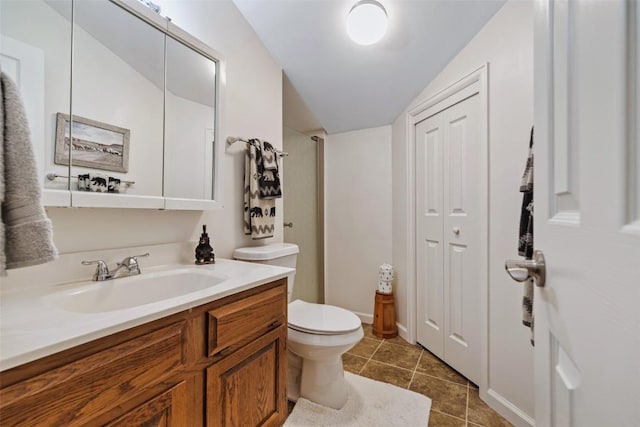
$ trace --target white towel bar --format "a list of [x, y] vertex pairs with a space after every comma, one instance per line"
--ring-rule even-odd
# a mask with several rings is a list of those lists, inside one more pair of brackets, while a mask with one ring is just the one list
[[[57, 178], [70, 178], [67, 176], [61, 175], [53, 173], [48, 173], [46, 176], [47, 179], [51, 181], [55, 180]], [[120, 180], [120, 182], [129, 186], [135, 184], [135, 181], [124, 180]], [[77, 176], [71, 176], [71, 178], [77, 179]]]
[[[228, 147], [229, 146], [230, 146], [235, 143], [235, 142], [240, 141], [247, 143], [249, 142], [248, 139], [237, 137], [230, 136], [226, 139]], [[285, 157], [289, 155], [287, 154], [289, 153], [278, 150], [276, 150], [277, 155], [280, 157]]]

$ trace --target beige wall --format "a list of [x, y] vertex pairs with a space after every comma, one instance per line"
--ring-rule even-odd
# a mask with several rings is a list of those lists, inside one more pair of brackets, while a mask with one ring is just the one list
[[325, 303], [343, 307], [355, 312], [367, 323], [372, 322], [375, 292], [377, 288], [378, 268], [384, 262], [391, 261], [391, 126], [375, 128], [330, 135], [325, 139]]
[[[256, 244], [242, 234], [242, 201], [244, 156], [242, 143], [237, 143], [226, 151], [223, 161], [224, 197], [224, 210], [206, 212], [190, 211], [185, 212], [124, 209], [70, 209], [48, 208], [48, 213], [53, 222], [55, 243], [62, 253], [70, 253], [122, 248], [122, 257], [129, 254], [128, 247], [190, 241], [198, 238], [202, 224], [206, 223], [216, 256], [230, 258], [235, 247]], [[225, 135], [233, 135], [262, 138], [272, 142], [278, 147], [282, 147], [282, 71], [232, 2], [228, 1], [196, 2], [179, 2], [168, 0], [156, 0], [175, 24], [186, 30], [225, 56], [226, 64], [226, 100], [223, 116]], [[276, 220], [276, 237], [257, 242], [261, 244], [282, 240], [282, 202], [278, 201], [279, 211]], [[142, 262], [148, 265], [155, 264], [153, 254]], [[28, 277], [30, 268], [22, 271], [13, 276]], [[3, 281], [11, 282], [12, 271]], [[120, 259], [107, 259], [111, 263]]]
[[483, 64], [488, 62], [489, 110], [489, 290], [489, 370], [488, 399], [498, 406], [501, 412], [520, 425], [526, 425], [534, 414], [533, 387], [533, 352], [530, 344], [528, 331], [521, 323], [521, 288], [508, 278], [503, 267], [505, 259], [517, 257], [516, 252], [521, 194], [517, 191], [527, 156], [529, 132], [533, 122], [533, 2], [512, 0], [506, 4], [476, 36], [425, 89], [393, 124], [392, 164], [393, 172], [393, 262], [397, 269], [396, 298], [399, 324], [407, 325], [406, 285], [411, 273], [406, 269], [407, 249], [407, 202], [412, 195], [407, 194], [407, 162], [413, 161], [408, 152], [406, 129], [406, 112]]

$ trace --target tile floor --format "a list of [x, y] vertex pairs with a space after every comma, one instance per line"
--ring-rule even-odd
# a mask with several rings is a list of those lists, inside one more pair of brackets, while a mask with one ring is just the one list
[[400, 337], [389, 339], [381, 339], [373, 335], [371, 325], [363, 325], [365, 332], [363, 340], [343, 356], [344, 370], [376, 380], [385, 382], [423, 394], [432, 399], [429, 427], [494, 427], [511, 426], [511, 424], [480, 400], [478, 390], [476, 386], [428, 351], [408, 343]]

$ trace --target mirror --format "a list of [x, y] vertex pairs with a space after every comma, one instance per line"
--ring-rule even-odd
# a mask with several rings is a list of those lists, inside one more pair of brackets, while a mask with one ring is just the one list
[[[21, 94], [29, 125], [40, 180], [43, 186], [43, 202], [49, 206], [68, 206], [70, 202], [68, 186], [69, 166], [53, 164], [57, 112], [70, 114], [71, 36], [71, 20], [72, 0], [61, 0], [57, 2], [9, 0], [1, 0], [0, 5], [0, 67], [16, 84]], [[46, 179], [46, 174], [52, 174], [53, 180]]]
[[167, 209], [207, 209], [220, 206], [219, 181], [215, 178], [220, 172], [218, 161], [223, 148], [217, 118], [220, 99], [219, 81], [221, 74], [220, 56], [199, 41], [135, 0], [97, 0], [93, 1], [51, 0], [2, 0], [0, 4], [2, 68], [16, 73], [28, 112], [40, 174], [45, 190], [59, 190], [58, 198], [44, 197], [45, 206], [125, 207]]
[[200, 53], [171, 37], [167, 37], [166, 42], [166, 86], [165, 107], [166, 105], [164, 187], [166, 197], [197, 199], [212, 199], [214, 147], [215, 141], [215, 113], [216, 91], [215, 83], [216, 63]]
[[[71, 135], [71, 174], [79, 179], [72, 178], [71, 190], [81, 192], [73, 197], [74, 203], [93, 204], [96, 193], [103, 193], [150, 196], [158, 198], [150, 207], [162, 208], [164, 81], [164, 33], [115, 4], [107, 1], [76, 1], [74, 7], [74, 53], [72, 117], [59, 117], [58, 136], [64, 126], [64, 145], [58, 138], [55, 150], [63, 161], [67, 158], [69, 147], [68, 141], [69, 131]], [[137, 200], [127, 200], [133, 204]]]

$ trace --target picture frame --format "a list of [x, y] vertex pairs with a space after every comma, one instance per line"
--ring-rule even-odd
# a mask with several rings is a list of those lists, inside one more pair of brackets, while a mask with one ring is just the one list
[[128, 172], [130, 130], [102, 122], [74, 115], [72, 120], [68, 114], [56, 113], [56, 131], [54, 164], [69, 165], [71, 149], [71, 159], [73, 166], [77, 166], [119, 172]]

